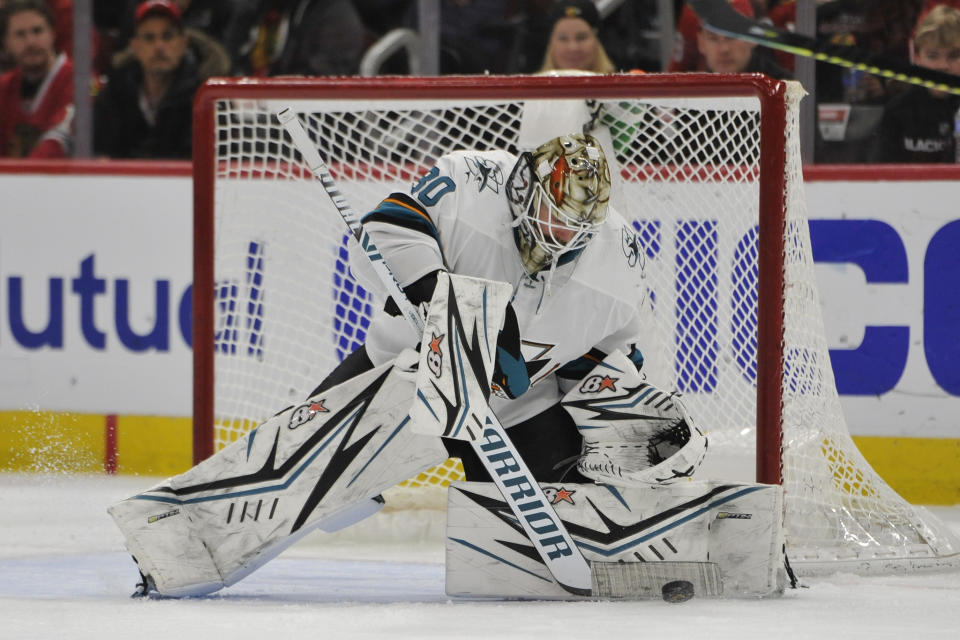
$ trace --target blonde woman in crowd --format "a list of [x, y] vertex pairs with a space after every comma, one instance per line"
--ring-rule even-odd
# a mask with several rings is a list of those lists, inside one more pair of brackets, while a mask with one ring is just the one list
[[550, 12], [552, 28], [543, 63], [540, 69], [540, 73], [561, 70], [578, 70], [604, 74], [615, 72], [615, 68], [598, 37], [600, 17], [595, 5], [589, 0], [563, 0], [555, 4]]

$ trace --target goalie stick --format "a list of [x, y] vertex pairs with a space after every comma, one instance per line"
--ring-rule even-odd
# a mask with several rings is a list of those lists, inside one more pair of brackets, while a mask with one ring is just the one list
[[861, 70], [875, 75], [953, 94], [960, 95], [960, 76], [914, 65], [851, 46], [833, 44], [820, 39], [790, 32], [747, 17], [735, 10], [727, 0], [688, 0], [688, 4], [703, 22], [722, 34], [748, 41], [767, 47], [837, 65]]
[[[571, 594], [589, 596], [592, 592], [593, 577], [591, 569], [510, 439], [502, 425], [488, 407], [483, 438], [471, 440], [471, 444], [545, 565], [558, 584]], [[292, 109], [286, 106], [277, 113], [278, 120], [286, 130], [315, 178], [319, 180], [340, 215], [363, 250], [387, 290], [419, 336], [423, 334], [424, 319], [407, 297], [373, 241], [362, 225], [359, 218], [340, 191], [321, 156]], [[508, 460], [513, 470], [509, 475], [512, 489], [507, 487], [501, 474]], [[496, 452], [496, 461], [490, 459], [492, 446]]]

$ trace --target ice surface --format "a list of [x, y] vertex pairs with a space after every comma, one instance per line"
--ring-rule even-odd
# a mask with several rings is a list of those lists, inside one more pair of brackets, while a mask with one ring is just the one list
[[[316, 638], [438, 639], [501, 638], [566, 640], [635, 638], [642, 639], [708, 638], [712, 640], [857, 639], [960, 639], [960, 573], [875, 577], [840, 575], [805, 582], [805, 587], [771, 600], [693, 600], [681, 605], [661, 601], [605, 602], [482, 602], [451, 600], [443, 593], [443, 550], [438, 540], [402, 545], [315, 537], [306, 539], [245, 580], [211, 597], [180, 600], [130, 600], [138, 574], [105, 507], [154, 483], [156, 479], [128, 477], [0, 474], [0, 640], [199, 638], [205, 640]], [[954, 529], [960, 531], [959, 507], [931, 509]]]

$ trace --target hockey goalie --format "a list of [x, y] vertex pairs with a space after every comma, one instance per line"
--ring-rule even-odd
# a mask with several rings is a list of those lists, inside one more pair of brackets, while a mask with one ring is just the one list
[[[518, 157], [502, 151], [459, 151], [445, 156], [406, 193], [389, 194], [363, 221], [410, 303], [424, 310], [423, 333], [415, 334], [391, 298], [363, 346], [349, 356], [299, 405], [286, 408], [203, 463], [109, 508], [143, 577], [141, 592], [174, 596], [200, 595], [234, 584], [313, 530], [340, 530], [378, 511], [385, 490], [450, 456], [462, 459], [466, 481], [451, 486], [447, 519], [447, 593], [456, 596], [535, 598], [667, 596], [672, 584], [683, 595], [768, 596], [784, 589], [780, 487], [692, 480], [707, 451], [707, 435], [676, 394], [652, 385], [643, 372], [644, 250], [633, 231], [610, 206], [610, 170], [601, 144], [589, 134], [574, 133], [551, 139]], [[551, 540], [554, 532], [568, 532], [578, 549], [553, 549], [583, 557], [591, 573], [590, 587], [574, 596], [555, 578], [531, 542], [531, 530]], [[522, 458], [549, 504], [532, 498], [531, 480], [511, 476]], [[486, 427], [494, 415], [506, 428], [515, 454]]]

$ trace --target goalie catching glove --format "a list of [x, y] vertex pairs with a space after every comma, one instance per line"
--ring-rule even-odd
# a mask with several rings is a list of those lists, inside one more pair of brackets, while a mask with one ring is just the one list
[[666, 484], [692, 476], [703, 460], [707, 447], [707, 439], [699, 428], [694, 425], [676, 394], [665, 392], [649, 384], [625, 354], [616, 350], [608, 356], [562, 399], [562, 405], [573, 418], [584, 441], [578, 469], [583, 475], [599, 483], [623, 486], [641, 486], [653, 484]]

